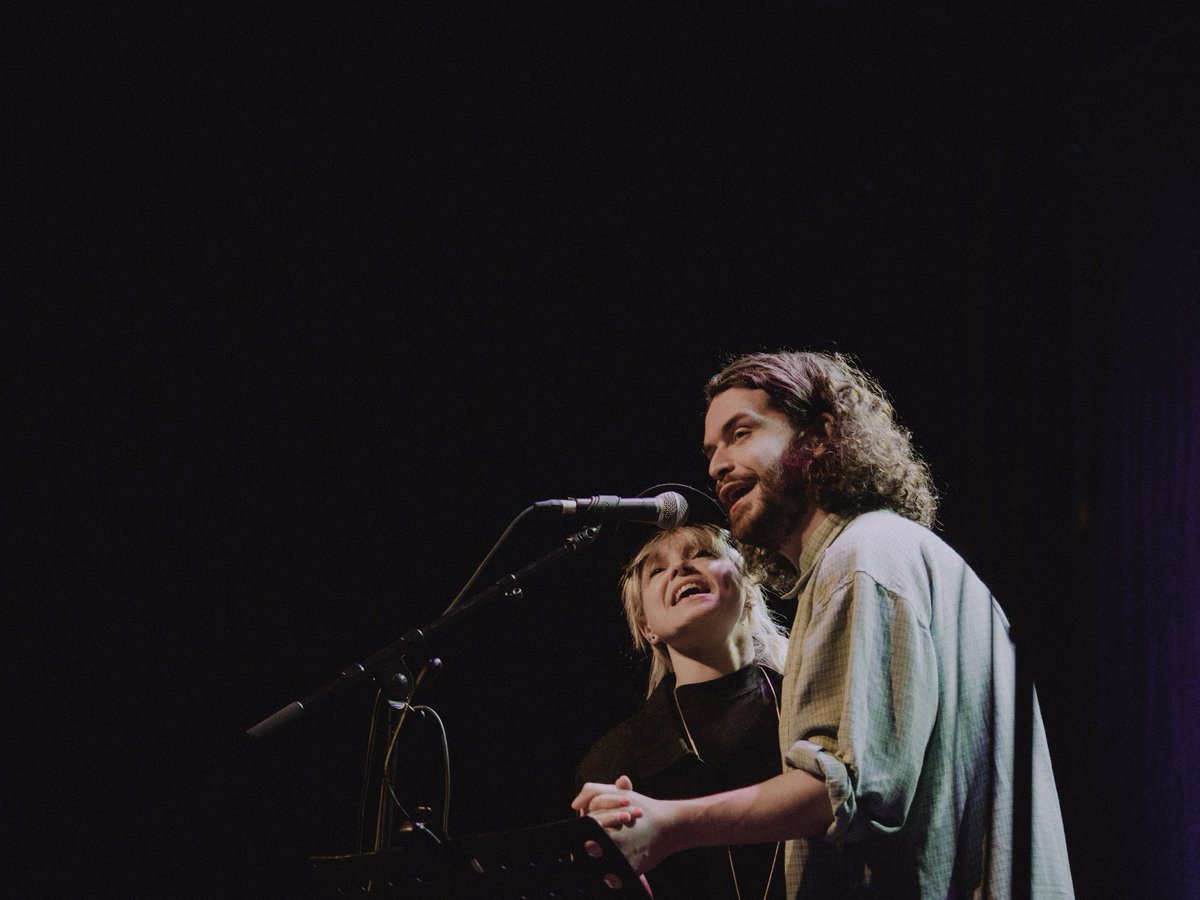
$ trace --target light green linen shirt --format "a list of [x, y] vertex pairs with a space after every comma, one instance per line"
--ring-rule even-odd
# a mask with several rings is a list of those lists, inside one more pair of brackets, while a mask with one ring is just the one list
[[[833, 515], [824, 520], [805, 544], [798, 566], [799, 579], [788, 597], [798, 601], [784, 675], [780, 737], [786, 767], [805, 770], [826, 782], [834, 819], [822, 838], [789, 842], [785, 857], [790, 898], [1006, 898], [1010, 896], [1013, 759], [1014, 652], [1005, 616], [986, 587], [959, 556], [931, 531], [889, 511], [874, 511], [849, 520]], [[1042, 723], [1035, 701], [1033, 772], [1033, 898], [1070, 898], [1073, 891], [1059, 806]]]

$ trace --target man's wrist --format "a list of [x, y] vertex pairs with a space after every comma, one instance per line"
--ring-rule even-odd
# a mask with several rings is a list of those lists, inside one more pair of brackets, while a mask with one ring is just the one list
[[727, 842], [716, 827], [715, 817], [719, 794], [682, 800], [671, 801], [671, 814], [664, 832], [665, 842], [671, 853], [703, 846], [719, 845]]

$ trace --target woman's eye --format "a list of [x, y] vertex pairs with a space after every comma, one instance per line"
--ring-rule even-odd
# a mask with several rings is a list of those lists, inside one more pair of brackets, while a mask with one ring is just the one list
[[704, 557], [716, 557], [713, 551], [705, 549], [699, 549], [693, 554], [697, 557], [703, 556]]
[[651, 577], [664, 571], [663, 567], [654, 567], [649, 570], [648, 576]]

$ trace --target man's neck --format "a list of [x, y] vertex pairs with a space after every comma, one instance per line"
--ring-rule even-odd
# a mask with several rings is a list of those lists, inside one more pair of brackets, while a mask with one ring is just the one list
[[785, 538], [777, 551], [793, 565], [797, 565], [806, 542], [828, 516], [828, 512], [814, 505], [809, 505], [799, 522]]

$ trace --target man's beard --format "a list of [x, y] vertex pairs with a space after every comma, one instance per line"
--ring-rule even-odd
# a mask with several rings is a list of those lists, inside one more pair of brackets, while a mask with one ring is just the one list
[[757, 481], [759, 506], [759, 512], [751, 517], [742, 516], [732, 531], [738, 541], [773, 553], [778, 552], [789, 536], [800, 524], [808, 508], [808, 471], [812, 461], [811, 449], [797, 438], [791, 442], [772, 467], [760, 475]]

